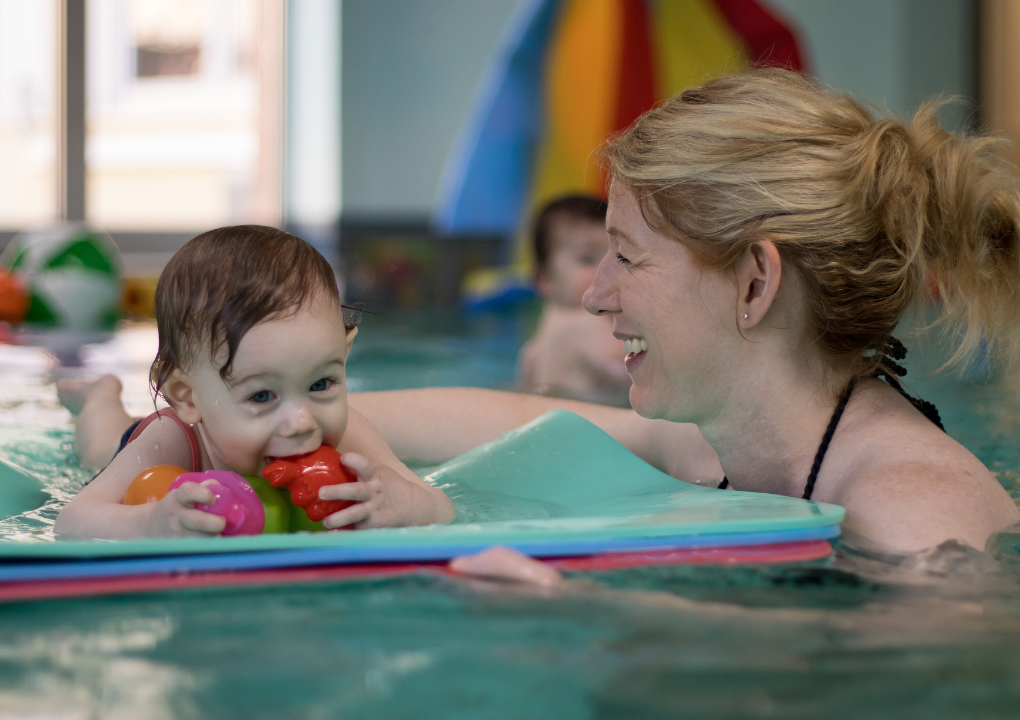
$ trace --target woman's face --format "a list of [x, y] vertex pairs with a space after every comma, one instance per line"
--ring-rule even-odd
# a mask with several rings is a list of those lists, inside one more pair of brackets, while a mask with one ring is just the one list
[[613, 315], [615, 336], [624, 342], [627, 369], [633, 381], [629, 398], [635, 410], [643, 417], [702, 423], [712, 418], [725, 401], [726, 389], [719, 386], [720, 378], [725, 378], [733, 336], [739, 337], [735, 324], [736, 291], [734, 281], [716, 272], [703, 269], [682, 243], [658, 234], [646, 224], [633, 192], [615, 181], [610, 192], [607, 223], [611, 246], [583, 300], [589, 313]]

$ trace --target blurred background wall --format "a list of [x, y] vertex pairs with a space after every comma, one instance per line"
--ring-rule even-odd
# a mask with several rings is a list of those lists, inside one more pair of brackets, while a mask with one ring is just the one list
[[[383, 307], [455, 303], [462, 276], [480, 267], [507, 262], [509, 237], [483, 234], [458, 238], [438, 237], [432, 226], [446, 166], [468, 124], [498, 47], [516, 13], [531, 0], [59, 0], [0, 0], [0, 245], [21, 229], [69, 216], [65, 199], [68, 186], [81, 197], [84, 219], [110, 232], [124, 251], [126, 273], [150, 284], [169, 255], [192, 234], [216, 225], [244, 222], [277, 224], [296, 230], [337, 260], [352, 291]], [[926, 97], [945, 92], [963, 100], [943, 110], [943, 122], [955, 129], [987, 127], [1020, 136], [1019, 65], [1020, 4], [1010, 0], [758, 0], [795, 33], [806, 68], [821, 81], [900, 116], [909, 116]]]
[[[402, 217], [425, 221], [434, 207], [444, 162], [467, 115], [477, 87], [498, 38], [516, 3], [510, 0], [344, 0], [343, 84], [344, 214], [359, 218]], [[963, 97], [965, 102], [948, 110], [942, 119], [957, 128], [972, 120], [976, 94], [976, 2], [972, 0], [762, 0], [797, 30], [809, 68], [821, 81], [903, 116], [909, 116], [926, 97], [945, 92]]]

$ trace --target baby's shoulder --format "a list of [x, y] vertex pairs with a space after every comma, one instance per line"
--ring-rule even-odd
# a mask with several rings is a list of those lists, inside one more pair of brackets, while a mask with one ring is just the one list
[[153, 456], [166, 459], [160, 464], [173, 464], [189, 468], [192, 458], [192, 443], [199, 443], [198, 436], [193, 429], [186, 429], [182, 422], [171, 416], [165, 411], [160, 411], [144, 419], [137, 434], [123, 450], [130, 449], [143, 456]]

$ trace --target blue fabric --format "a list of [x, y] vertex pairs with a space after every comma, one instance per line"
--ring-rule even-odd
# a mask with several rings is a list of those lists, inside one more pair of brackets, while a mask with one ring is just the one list
[[541, 133], [544, 87], [543, 79], [546, 49], [561, 3], [557, 0], [527, 0], [518, 7], [483, 78], [474, 109], [467, 124], [462, 130], [445, 168], [434, 218], [435, 229], [442, 234], [494, 234], [509, 238], [515, 236], [530, 193], [534, 162]]

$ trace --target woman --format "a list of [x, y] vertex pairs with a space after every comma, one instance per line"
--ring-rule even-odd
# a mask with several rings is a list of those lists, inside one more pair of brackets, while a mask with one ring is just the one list
[[848, 96], [833, 94], [788, 71], [768, 70], [713, 81], [653, 109], [603, 152], [612, 180], [607, 221], [612, 243], [583, 302], [590, 313], [612, 316], [633, 384], [629, 395], [634, 412], [479, 390], [429, 390], [352, 396], [352, 404], [383, 429], [399, 455], [437, 461], [477, 445], [553, 407], [566, 407], [596, 422], [643, 458], [680, 479], [721, 483], [723, 487], [801, 497], [842, 505], [848, 510], [843, 530], [851, 540], [897, 551], [916, 551], [953, 538], [982, 549], [990, 535], [1020, 519], [1017, 508], [989, 470], [892, 385], [897, 344], [890, 335], [906, 311], [934, 290], [941, 299], [944, 320], [963, 338], [955, 360], [964, 363], [983, 341], [1010, 367], [1016, 359], [1020, 316], [1020, 200], [1013, 171], [995, 159], [992, 139], [958, 139], [938, 128], [932, 105], [921, 109], [911, 125], [873, 117]]

